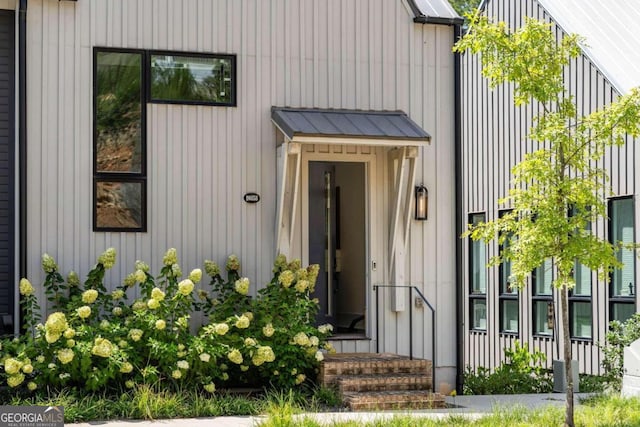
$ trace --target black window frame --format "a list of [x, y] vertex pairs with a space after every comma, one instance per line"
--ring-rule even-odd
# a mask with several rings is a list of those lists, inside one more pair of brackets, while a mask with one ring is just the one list
[[[168, 50], [155, 50], [93, 46], [93, 111], [92, 115], [93, 123], [93, 154], [92, 165], [93, 169], [92, 228], [94, 232], [146, 232], [148, 221], [148, 204], [147, 179], [148, 175], [147, 162], [148, 158], [147, 147], [147, 128], [148, 124], [147, 111], [147, 104], [197, 105], [206, 106], [237, 107], [237, 55], [233, 54], [178, 51]], [[98, 171], [98, 152], [97, 147], [98, 139], [97, 120], [98, 66], [98, 55], [102, 52], [106, 52], [130, 54], [138, 54], [141, 58], [141, 91], [140, 95], [141, 105], [140, 119], [141, 157], [140, 172], [110, 172]], [[231, 78], [231, 101], [227, 103], [199, 101], [151, 99], [151, 59], [152, 55], [195, 57], [229, 59], [232, 65]], [[141, 184], [141, 216], [140, 227], [110, 227], [98, 226], [97, 191], [99, 182], [136, 183]]]
[[[519, 336], [520, 332], [520, 308], [519, 304], [520, 298], [519, 299], [520, 293], [518, 289], [511, 286], [507, 275], [505, 261], [503, 260], [499, 266], [498, 288], [499, 310], [499, 330], [500, 334], [504, 335]], [[508, 303], [512, 303], [516, 301], [517, 313], [517, 328], [515, 331], [507, 329], [504, 320], [505, 305]], [[507, 237], [505, 242], [501, 243], [498, 248], [500, 253], [508, 246], [509, 237]], [[512, 209], [507, 209], [498, 211], [498, 216], [501, 218], [511, 212], [512, 212]]]
[[[615, 285], [614, 281], [615, 275], [615, 270], [610, 273], [609, 278], [609, 302], [608, 306], [609, 310], [609, 321], [618, 320], [613, 318], [614, 310], [614, 306], [619, 305], [626, 305], [633, 306], [633, 313], [637, 313], [637, 284], [636, 259], [634, 255], [633, 281], [633, 285], [635, 288], [631, 296], [616, 296], [614, 291]], [[620, 201], [631, 201], [633, 227], [634, 241], [635, 241], [636, 228], [635, 217], [635, 196], [619, 196], [615, 197], [609, 198], [607, 207], [608, 211], [608, 223], [607, 225], [608, 239], [611, 244], [616, 244], [613, 241], [613, 220], [612, 216], [613, 210], [613, 204]]]
[[[593, 322], [594, 318], [593, 313], [593, 305], [592, 301], [593, 295], [593, 279], [591, 270], [589, 270], [589, 294], [576, 294], [574, 290], [575, 288], [569, 291], [568, 295], [569, 309], [569, 322], [570, 336], [572, 341], [593, 342]], [[578, 304], [583, 304], [588, 303], [590, 308], [591, 332], [591, 337], [577, 336], [574, 329], [574, 317], [576, 313], [575, 306]], [[574, 278], [577, 288], [577, 282], [576, 278], [579, 265], [577, 261], [574, 261]], [[585, 230], [592, 232], [592, 224], [590, 222], [586, 224]], [[571, 217], [574, 213], [575, 207], [571, 207], [568, 213]]]
[[[94, 47], [93, 52], [93, 169], [93, 199], [93, 232], [146, 232], [147, 228], [147, 124], [146, 91], [145, 84], [147, 77], [145, 50], [139, 49], [103, 47]], [[141, 161], [140, 172], [98, 172], [98, 152], [97, 148], [98, 138], [97, 122], [98, 62], [98, 55], [103, 52], [108, 52], [140, 55], [141, 63], [140, 90], [141, 110], [140, 115]], [[141, 217], [140, 227], [102, 227], [98, 226], [97, 192], [99, 182], [138, 183], [142, 186]]]
[[[538, 275], [536, 269], [531, 273], [532, 296], [531, 294], [532, 305], [531, 303], [532, 336], [542, 338], [553, 338], [556, 325], [555, 318], [555, 308], [554, 291], [553, 286], [549, 283], [549, 294], [537, 293], [537, 285]], [[550, 333], [543, 333], [536, 331], [537, 327], [537, 312], [536, 307], [538, 303], [547, 303], [547, 325], [551, 321]], [[551, 265], [552, 279], [553, 281], [553, 275], [554, 263], [552, 259], [550, 261]], [[551, 316], [549, 313], [549, 305], [551, 308]], [[539, 268], [545, 266], [546, 260], [545, 262]]]
[[[484, 293], [474, 292], [474, 281], [473, 277], [474, 265], [473, 263], [474, 257], [473, 249], [475, 241], [469, 238], [468, 257], [469, 255], [469, 311], [470, 321], [469, 323], [471, 331], [481, 333], [487, 333], [488, 329], [488, 319], [489, 321], [487, 302], [487, 279], [486, 274], [487, 270], [486, 245], [483, 241], [478, 242], [485, 245], [485, 257], [483, 270], [485, 275], [485, 286]], [[476, 303], [480, 303], [484, 301], [485, 311], [485, 328], [479, 328], [474, 325], [474, 308]], [[468, 224], [476, 224], [479, 222], [474, 219], [474, 217], [481, 217], [481, 222], [486, 222], [486, 213], [482, 212], [468, 213]]]
[[[169, 50], [147, 50], [145, 62], [147, 66], [146, 79], [146, 98], [148, 103], [159, 104], [195, 105], [237, 107], [237, 55], [233, 54], [194, 52], [188, 52]], [[153, 98], [151, 92], [151, 74], [152, 68], [151, 63], [151, 59], [153, 55], [162, 56], [176, 56], [215, 59], [225, 59], [231, 61], [231, 96], [229, 102], [219, 102], [199, 100], [173, 100]]]

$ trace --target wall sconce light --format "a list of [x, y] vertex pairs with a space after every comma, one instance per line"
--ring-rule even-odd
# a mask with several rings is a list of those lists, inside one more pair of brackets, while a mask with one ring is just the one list
[[422, 184], [415, 187], [415, 220], [427, 220], [428, 212], [428, 192], [426, 188]]

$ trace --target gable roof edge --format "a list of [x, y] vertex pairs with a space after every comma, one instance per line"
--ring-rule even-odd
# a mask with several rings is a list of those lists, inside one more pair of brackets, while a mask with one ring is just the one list
[[407, 0], [407, 2], [412, 11], [414, 15], [413, 21], [416, 23], [425, 24], [448, 25], [461, 25], [465, 21], [455, 12], [450, 16], [433, 16], [425, 14], [418, 6], [414, 0]]

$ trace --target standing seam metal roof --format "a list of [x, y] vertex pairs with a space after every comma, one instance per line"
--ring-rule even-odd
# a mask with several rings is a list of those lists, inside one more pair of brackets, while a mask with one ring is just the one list
[[341, 137], [375, 139], [401, 139], [405, 140], [410, 139], [429, 141], [431, 136], [412, 120], [403, 111], [375, 111], [332, 109], [316, 109], [281, 107], [272, 107], [272, 119], [290, 140], [299, 135], [310, 136]]
[[583, 50], [585, 54], [600, 70], [620, 93], [627, 93], [634, 87], [640, 85], [640, 33], [637, 28], [640, 21], [640, 2], [636, 0], [538, 0], [541, 5], [565, 32], [578, 34], [584, 37]]
[[[540, 4], [563, 31], [569, 34], [577, 34], [583, 37], [582, 49], [587, 58], [596, 66], [619, 93], [624, 94], [640, 84], [640, 33], [636, 30], [640, 20], [640, 1], [634, 0], [536, 0]], [[512, 1], [510, 0], [483, 0], [479, 8], [483, 11], [489, 1]]]

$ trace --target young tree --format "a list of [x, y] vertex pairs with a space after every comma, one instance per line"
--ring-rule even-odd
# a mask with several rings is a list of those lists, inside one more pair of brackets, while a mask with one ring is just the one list
[[463, 16], [468, 14], [472, 14], [479, 5], [481, 0], [449, 0], [449, 2], [459, 15]]
[[624, 144], [624, 135], [640, 135], [640, 92], [636, 89], [599, 111], [578, 118], [575, 101], [564, 87], [563, 72], [570, 60], [580, 54], [580, 36], [570, 35], [557, 40], [549, 25], [532, 19], [527, 19], [524, 26], [512, 33], [503, 22], [495, 24], [477, 14], [469, 17], [471, 30], [453, 47], [456, 52], [468, 51], [480, 55], [483, 74], [493, 87], [503, 83], [513, 83], [515, 105], [532, 104], [540, 107], [541, 114], [535, 119], [528, 138], [536, 151], [527, 154], [512, 170], [513, 179], [508, 197], [498, 202], [514, 207], [510, 213], [494, 221], [471, 226], [463, 236], [489, 241], [497, 238], [502, 244], [507, 237], [511, 241], [500, 254], [489, 261], [492, 266], [508, 260], [512, 262], [510, 282], [522, 289], [531, 272], [547, 259], [554, 259], [556, 278], [553, 283], [560, 293], [563, 348], [567, 389], [565, 425], [573, 426], [573, 389], [568, 309], [568, 293], [575, 285], [574, 266], [579, 263], [598, 273], [600, 280], [607, 280], [611, 271], [622, 266], [616, 255], [620, 249], [633, 249], [632, 245], [612, 244], [586, 230], [586, 225], [606, 215], [606, 196], [610, 193], [607, 172], [598, 164], [608, 146]]

